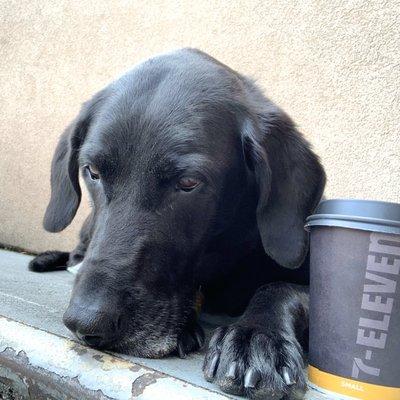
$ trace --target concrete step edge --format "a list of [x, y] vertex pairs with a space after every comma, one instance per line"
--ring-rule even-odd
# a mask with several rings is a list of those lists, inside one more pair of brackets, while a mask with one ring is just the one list
[[41, 330], [13, 320], [0, 316], [0, 397], [18, 400], [27, 399], [74, 399], [78, 400], [89, 399], [140, 399], [163, 400], [167, 399], [226, 399], [231, 397], [203, 388], [151, 369], [128, 361], [107, 353], [88, 348], [73, 341]]

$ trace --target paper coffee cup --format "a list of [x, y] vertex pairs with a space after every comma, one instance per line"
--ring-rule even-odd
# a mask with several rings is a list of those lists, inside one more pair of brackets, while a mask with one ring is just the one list
[[367, 400], [400, 400], [400, 204], [372, 201], [350, 200], [328, 200], [320, 203], [315, 213], [307, 219], [306, 229], [310, 230], [310, 266], [311, 270], [310, 285], [310, 331], [309, 354], [309, 380], [311, 385], [326, 392], [334, 393], [336, 398], [351, 398]]

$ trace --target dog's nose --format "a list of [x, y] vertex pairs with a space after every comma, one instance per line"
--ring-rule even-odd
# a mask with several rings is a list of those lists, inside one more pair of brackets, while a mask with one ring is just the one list
[[78, 338], [89, 346], [94, 347], [100, 347], [104, 341], [104, 337], [97, 335], [93, 335], [91, 334], [87, 335], [83, 335], [78, 331], [77, 330], [76, 335]]
[[121, 318], [118, 313], [107, 310], [88, 308], [86, 309], [80, 306], [70, 305], [64, 314], [63, 321], [67, 328], [75, 334], [78, 338], [89, 346], [99, 348], [104, 348], [115, 342], [120, 338], [121, 330]]

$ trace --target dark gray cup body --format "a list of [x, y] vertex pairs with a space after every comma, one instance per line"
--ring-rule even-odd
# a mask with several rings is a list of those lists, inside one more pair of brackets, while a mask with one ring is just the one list
[[[365, 230], [363, 227], [361, 219], [368, 219], [368, 215], [360, 216], [355, 215], [356, 225], [351, 228], [351, 216], [345, 216], [341, 227], [341, 213], [337, 218], [331, 217], [326, 219], [314, 216], [307, 221], [311, 232], [310, 332], [310, 364], [320, 370], [339, 376], [373, 384], [398, 388], [400, 384], [400, 230], [397, 234], [396, 223], [392, 224], [392, 228], [379, 229], [382, 219], [377, 223], [380, 213]], [[322, 208], [329, 211], [329, 203]], [[333, 208], [341, 206], [337, 204]]]

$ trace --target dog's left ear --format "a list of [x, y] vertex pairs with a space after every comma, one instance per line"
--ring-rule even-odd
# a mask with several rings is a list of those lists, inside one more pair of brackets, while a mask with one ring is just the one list
[[258, 189], [257, 222], [263, 246], [267, 254], [279, 264], [288, 268], [295, 268], [301, 265], [308, 251], [308, 235], [304, 228], [305, 218], [311, 214], [321, 198], [325, 183], [325, 174], [317, 156], [312, 151], [309, 144], [296, 129], [292, 121], [284, 112], [273, 105], [269, 105], [267, 109], [253, 117], [247, 116], [242, 125], [242, 139], [246, 160], [250, 169], [254, 171]]

